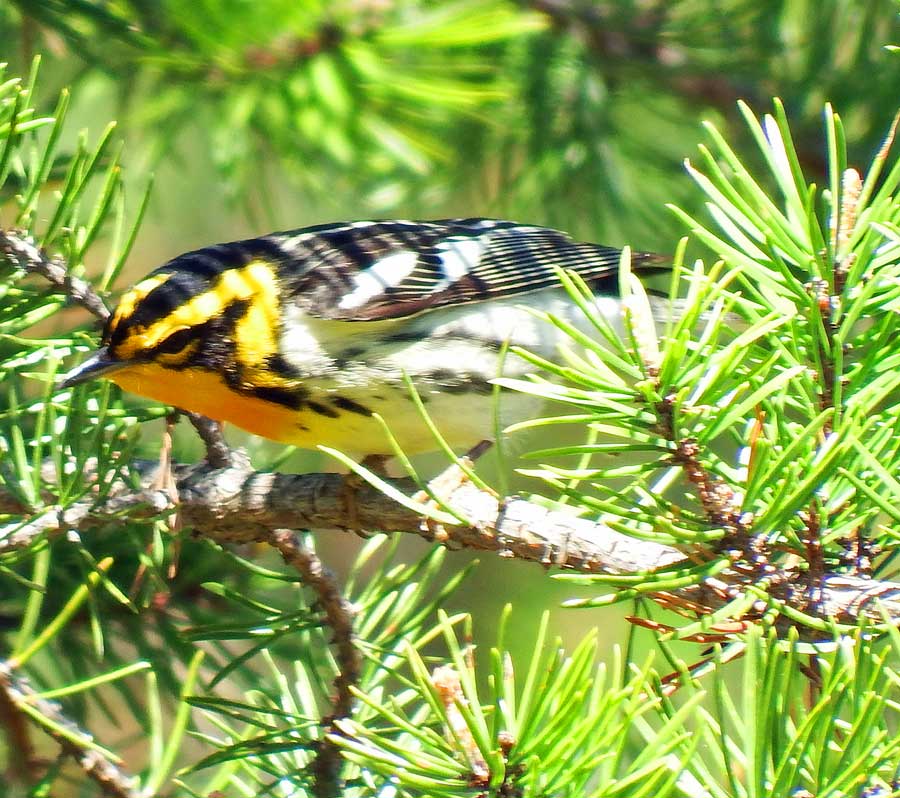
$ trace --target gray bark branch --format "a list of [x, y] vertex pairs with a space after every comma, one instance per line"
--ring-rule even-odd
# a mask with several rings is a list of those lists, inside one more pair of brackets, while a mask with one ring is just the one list
[[[123, 513], [132, 518], [147, 518], [179, 512], [182, 524], [219, 543], [267, 542], [278, 529], [307, 529], [318, 532], [342, 531], [359, 533], [384, 531], [414, 534], [450, 547], [492, 551], [500, 556], [533, 562], [545, 567], [588, 574], [642, 572], [686, 561], [685, 553], [674, 547], [633, 538], [592, 520], [580, 518], [515, 497], [501, 499], [461, 478], [448, 480], [446, 473], [433, 482], [440, 498], [469, 521], [465, 524], [443, 526], [393, 501], [374, 487], [347, 482], [347, 477], [335, 474], [284, 474], [255, 472], [244, 455], [236, 452], [231, 467], [217, 469], [205, 464], [175, 466], [174, 473], [179, 499], [176, 507], [165, 492], [153, 488], [157, 462], [137, 461], [131, 465], [143, 488], [134, 490], [122, 483], [112, 483], [102, 503], [88, 498], [65, 508], [53, 506], [30, 512], [11, 494], [0, 492], [0, 513], [21, 515], [22, 521], [0, 526], [0, 554], [30, 545], [39, 535], [58, 535], [70, 530], [84, 532], [109, 524], [121, 524]], [[883, 613], [900, 620], [900, 584], [844, 574], [826, 576], [821, 583], [816, 606], [808, 611], [849, 624], [864, 616], [881, 622]], [[740, 592], [740, 583], [727, 572], [718, 576], [715, 585], [688, 588], [672, 593], [715, 610]], [[355, 490], [355, 530], [347, 526], [347, 490]], [[393, 484], [409, 495], [414, 486], [400, 479]], [[94, 474], [99, 485], [108, 477]]]
[[62, 260], [50, 257], [27, 236], [0, 229], [0, 252], [11, 262], [28, 273], [40, 275], [76, 303], [81, 305], [104, 323], [111, 313], [90, 283], [70, 273]]
[[64, 714], [59, 704], [40, 697], [25, 678], [21, 676], [6, 662], [0, 662], [0, 689], [5, 701], [25, 716], [25, 706], [48, 721], [40, 727], [59, 744], [66, 754], [72, 757], [87, 776], [97, 784], [105, 795], [115, 798], [141, 798], [137, 778], [123, 771], [118, 764], [90, 745], [93, 739], [91, 735], [79, 727]]

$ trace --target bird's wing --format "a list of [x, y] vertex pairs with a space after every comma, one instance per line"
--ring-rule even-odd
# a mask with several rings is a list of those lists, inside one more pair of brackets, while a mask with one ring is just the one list
[[[551, 229], [492, 219], [451, 219], [423, 222], [401, 221], [355, 222], [314, 227], [291, 232], [274, 234], [267, 239], [281, 250], [287, 289], [304, 311], [316, 317], [349, 321], [399, 318], [440, 307], [520, 294], [559, 285], [556, 268], [572, 269], [598, 290], [616, 294], [620, 249], [573, 241], [566, 233]], [[631, 259], [636, 272], [664, 271], [664, 257], [638, 252]]]

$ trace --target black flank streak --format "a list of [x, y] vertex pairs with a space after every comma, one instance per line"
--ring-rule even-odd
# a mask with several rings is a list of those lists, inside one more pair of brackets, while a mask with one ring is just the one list
[[372, 412], [370, 409], [346, 397], [337, 396], [330, 399], [333, 405], [344, 410], [366, 416], [371, 416]]
[[437, 382], [446, 382], [460, 379], [461, 377], [458, 372], [454, 372], [448, 369], [435, 369], [425, 374], [425, 379]]
[[251, 389], [252, 395], [260, 399], [287, 407], [293, 410], [299, 410], [306, 403], [302, 392], [298, 392], [293, 390], [275, 387], [267, 387], [259, 386]]
[[297, 377], [297, 371], [280, 353], [276, 353], [269, 356], [266, 361], [267, 368], [281, 376], [288, 377]]
[[345, 350], [337, 354], [334, 359], [334, 367], [339, 371], [343, 370], [352, 362], [358, 361], [359, 357], [367, 351], [364, 347], [350, 347]]
[[388, 343], [407, 343], [419, 341], [423, 338], [422, 333], [395, 333], [395, 334], [388, 336], [383, 340]]
[[442, 391], [448, 394], [458, 395], [470, 393], [484, 395], [490, 394], [493, 390], [493, 385], [486, 381], [478, 379], [471, 379], [470, 381], [453, 384], [446, 384], [442, 386]]
[[307, 403], [310, 409], [323, 416], [331, 418], [336, 418], [340, 415], [337, 411], [326, 405], [313, 401], [308, 401]]

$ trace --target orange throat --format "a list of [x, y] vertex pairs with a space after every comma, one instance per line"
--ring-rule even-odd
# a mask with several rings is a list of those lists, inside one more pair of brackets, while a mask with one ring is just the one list
[[[431, 431], [411, 403], [409, 392], [405, 385], [385, 382], [355, 386], [309, 381], [303, 384], [305, 402], [299, 408], [293, 408], [230, 388], [218, 373], [200, 369], [171, 369], [155, 363], [134, 364], [110, 374], [110, 378], [125, 390], [163, 403], [208, 416], [268, 439], [309, 449], [325, 445], [357, 457], [374, 454], [394, 455], [394, 448], [379, 418], [385, 419], [395, 440], [406, 453], [411, 455], [434, 451], [439, 448]], [[494, 434], [496, 398], [490, 395], [468, 394], [459, 395], [441, 390], [440, 386], [423, 384], [417, 387], [430, 415], [451, 447], [465, 449]], [[500, 425], [533, 416], [539, 401], [530, 396], [513, 394], [504, 398]]]
[[287, 443], [296, 442], [298, 426], [297, 412], [287, 407], [232, 390], [218, 374], [203, 369], [169, 369], [154, 363], [141, 363], [112, 373], [109, 378], [126, 391], [186, 410], [202, 414], [216, 420], [229, 422], [245, 430], [269, 439]]

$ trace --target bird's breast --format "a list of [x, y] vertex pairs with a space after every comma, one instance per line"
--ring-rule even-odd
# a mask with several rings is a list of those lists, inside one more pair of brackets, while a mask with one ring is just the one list
[[[294, 308], [283, 314], [277, 359], [256, 365], [245, 364], [229, 374], [202, 368], [171, 369], [156, 363], [142, 363], [116, 373], [112, 378], [124, 389], [161, 402], [203, 414], [267, 438], [307, 448], [325, 445], [356, 455], [393, 454], [381, 417], [400, 446], [411, 455], [439, 448], [418, 409], [405, 379], [409, 377], [429, 416], [450, 445], [461, 450], [495, 435], [497, 427], [534, 417], [540, 404], [534, 397], [495, 390], [492, 381], [501, 375], [519, 377], [535, 368], [506, 349], [516, 345], [552, 359], [567, 335], [532, 311], [543, 311], [585, 330], [591, 324], [563, 292], [553, 290], [514, 299], [444, 308], [404, 319], [369, 322], [336, 321], [313, 318]], [[618, 325], [619, 302], [611, 298], [598, 300], [598, 310]]]

